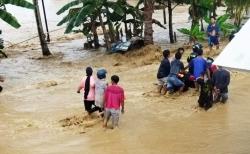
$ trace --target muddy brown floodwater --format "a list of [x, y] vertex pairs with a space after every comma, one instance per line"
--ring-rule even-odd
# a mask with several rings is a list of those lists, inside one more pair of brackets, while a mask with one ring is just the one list
[[[80, 154], [85, 153], [92, 154], [115, 153], [134, 154], [138, 153], [151, 154], [250, 154], [250, 97], [248, 92], [250, 85], [250, 75], [247, 73], [231, 71], [232, 81], [230, 87], [230, 98], [227, 104], [216, 104], [213, 108], [206, 112], [197, 108], [197, 96], [194, 96], [192, 90], [180, 96], [160, 96], [155, 92], [156, 74], [161, 56], [160, 47], [149, 46], [138, 51], [123, 55], [107, 55], [101, 51], [86, 51], [82, 49], [81, 40], [70, 40], [58, 39], [60, 42], [50, 44], [50, 48], [54, 55], [49, 58], [40, 58], [41, 54], [37, 47], [37, 43], [15, 46], [7, 51], [9, 59], [1, 59], [0, 68], [0, 75], [5, 76], [6, 80], [1, 85], [5, 88], [0, 95], [0, 154]], [[120, 84], [124, 87], [126, 94], [125, 114], [121, 116], [120, 128], [116, 130], [103, 129], [99, 118], [95, 115], [87, 118], [80, 95], [76, 93], [76, 89], [82, 76], [86, 75], [83, 69], [87, 66], [92, 66], [95, 70], [104, 66], [108, 71], [108, 80], [112, 74], [118, 74], [122, 80]], [[180, 25], [186, 24], [186, 6], [176, 8], [176, 17]], [[167, 35], [167, 31], [156, 29], [157, 35], [161, 33]], [[155, 16], [161, 16], [161, 12], [156, 12]]]

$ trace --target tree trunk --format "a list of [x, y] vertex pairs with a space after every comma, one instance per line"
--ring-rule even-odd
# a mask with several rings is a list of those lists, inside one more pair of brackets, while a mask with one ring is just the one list
[[113, 24], [111, 21], [108, 21], [109, 33], [109, 37], [111, 41], [111, 43], [114, 43], [116, 40], [115, 36], [115, 32]]
[[103, 22], [103, 20], [101, 14], [99, 14], [99, 18], [103, 32], [106, 45], [107, 50], [110, 50], [111, 49], [111, 45], [109, 40], [109, 36], [107, 32], [106, 28]]
[[163, 11], [163, 16], [164, 24], [167, 24], [166, 17], [166, 11], [164, 6]]
[[91, 24], [92, 22], [91, 28], [92, 34], [93, 32], [94, 41], [94, 45], [96, 49], [100, 47], [99, 40], [97, 32], [96, 21], [91, 19], [92, 20]]
[[144, 31], [144, 44], [147, 45], [149, 44], [153, 44], [153, 34], [152, 21], [152, 17], [154, 10], [154, 0], [144, 0], [144, 13], [143, 11], [144, 21], [145, 28]]
[[192, 9], [192, 27], [196, 25], [197, 24], [199, 24], [199, 21], [197, 13], [197, 8], [196, 4], [197, 4], [196, 0], [192, 0], [192, 5], [191, 3]]
[[175, 42], [174, 39], [173, 29], [172, 16], [172, 12], [173, 10], [172, 9], [171, 0], [168, 0], [168, 7], [169, 21], [169, 33], [170, 43], [174, 43]]
[[38, 33], [39, 37], [42, 50], [42, 52], [43, 56], [47, 56], [51, 55], [51, 54], [47, 45], [47, 42], [45, 40], [45, 35], [44, 33], [41, 19], [40, 14], [38, 2], [37, 0], [33, 0], [33, 3], [35, 6], [34, 10], [35, 14], [36, 21], [37, 25]]
[[202, 18], [200, 19], [201, 25], [201, 31], [204, 31], [202, 32], [206, 31], [204, 29], [203, 19]]
[[217, 0], [214, 0], [213, 5], [213, 17], [216, 17], [217, 16], [216, 12], [217, 6]]

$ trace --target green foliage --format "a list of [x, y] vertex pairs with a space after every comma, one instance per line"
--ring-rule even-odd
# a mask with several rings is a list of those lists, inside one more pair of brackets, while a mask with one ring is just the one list
[[7, 11], [5, 5], [9, 4], [17, 6], [26, 8], [30, 9], [34, 9], [34, 5], [31, 3], [25, 0], [0, 0], [0, 19], [1, 19], [10, 25], [15, 28], [19, 28], [21, 26], [17, 19], [10, 13]]
[[241, 25], [242, 21], [243, 17], [244, 19], [245, 12], [248, 12], [248, 10], [250, 7], [250, 1], [248, 0], [224, 0], [227, 6], [227, 12], [230, 13], [231, 17], [233, 17], [235, 21], [234, 22], [235, 25], [239, 27]]
[[[220, 16], [217, 18], [217, 22], [216, 22], [220, 28], [221, 31], [225, 37], [229, 35], [230, 35], [231, 32], [236, 30], [237, 27], [234, 25], [229, 23], [228, 20], [230, 17], [230, 15], [229, 14], [225, 14], [225, 15]], [[206, 23], [210, 24], [208, 23], [210, 23], [210, 19], [207, 17], [205, 18], [204, 18]]]
[[[56, 25], [60, 26], [66, 23], [67, 23], [67, 27], [65, 33], [76, 32], [84, 32], [85, 35], [88, 32], [90, 32], [90, 28], [85, 28], [85, 26], [90, 26], [91, 19], [95, 21], [97, 21], [99, 14], [101, 14], [105, 15], [108, 24], [113, 24], [112, 22], [118, 23], [120, 22], [124, 22], [126, 15], [131, 14], [134, 18], [138, 19], [142, 18], [141, 17], [137, 9], [130, 5], [125, 2], [127, 1], [121, 0], [117, 0], [116, 2], [107, 0], [75, 0], [73, 1], [68, 3], [63, 6], [57, 13], [58, 15], [64, 12], [68, 11], [68, 14]], [[75, 27], [80, 27], [78, 26], [83, 25], [83, 30], [74, 30]]]
[[17, 6], [26, 8], [30, 9], [34, 9], [34, 5], [31, 3], [25, 0], [0, 0], [0, 6], [3, 5], [9, 4]]
[[191, 41], [196, 41], [205, 40], [205, 33], [201, 31], [200, 30], [199, 26], [198, 24], [194, 26], [190, 29], [182, 28], [177, 30], [183, 34], [187, 35], [188, 36], [189, 36]]
[[73, 1], [68, 3], [61, 8], [56, 14], [59, 15], [63, 13], [69, 9], [70, 8], [78, 5], [82, 3], [82, 1], [80, 0], [75, 0]]
[[4, 21], [10, 25], [15, 28], [19, 28], [21, 26], [15, 17], [10, 13], [4, 10], [0, 9], [0, 18]]

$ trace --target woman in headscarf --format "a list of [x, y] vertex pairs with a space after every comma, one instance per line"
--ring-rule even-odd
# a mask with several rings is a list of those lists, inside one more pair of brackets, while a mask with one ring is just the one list
[[81, 90], [83, 93], [84, 99], [83, 97], [84, 102], [85, 110], [90, 114], [98, 110], [99, 110], [99, 108], [95, 106], [95, 81], [93, 75], [92, 77], [93, 71], [91, 67], [87, 67], [86, 70], [86, 76], [82, 79], [78, 88], [77, 93], [80, 93]]

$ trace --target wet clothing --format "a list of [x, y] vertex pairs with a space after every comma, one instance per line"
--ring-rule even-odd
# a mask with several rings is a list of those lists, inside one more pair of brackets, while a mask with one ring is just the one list
[[208, 42], [210, 46], [217, 45], [219, 44], [219, 40], [218, 40], [220, 28], [219, 27], [217, 24], [209, 24], [208, 29], [207, 27], [208, 38]]
[[167, 84], [167, 88], [168, 90], [172, 90], [176, 88], [176, 87], [180, 88], [180, 87], [184, 86], [184, 84], [178, 77], [178, 73], [179, 75], [180, 71], [184, 69], [184, 65], [180, 60], [174, 59], [171, 63], [171, 67], [169, 76], [168, 77]]
[[[95, 81], [93, 76], [90, 77], [90, 82], [89, 91], [86, 99], [83, 100], [95, 101], [93, 100], [95, 100]], [[83, 78], [80, 83], [79, 88], [84, 94], [85, 83], [87, 78], [86, 76], [84, 77]]]
[[212, 78], [213, 86], [214, 86], [221, 91], [219, 92], [221, 93], [228, 93], [228, 86], [230, 82], [230, 74], [227, 70], [223, 69], [219, 68], [221, 69], [219, 69], [213, 74]]
[[175, 59], [171, 62], [171, 67], [169, 76], [170, 74], [171, 76], [174, 75], [178, 75], [179, 72], [184, 69], [184, 64], [179, 60]]
[[167, 81], [168, 77], [166, 77], [158, 79], [158, 84], [159, 86], [163, 86], [167, 84]]
[[189, 65], [189, 73], [191, 74], [195, 73], [193, 71], [193, 66], [191, 66], [191, 61], [195, 58], [197, 57], [197, 53], [193, 52], [188, 56], [187, 61]]
[[170, 63], [168, 59], [166, 58], [164, 58], [161, 62], [161, 63], [158, 70], [157, 77], [159, 79], [164, 78], [168, 76], [170, 71]]
[[86, 111], [90, 114], [96, 111], [102, 112], [101, 108], [100, 108], [96, 106], [95, 105], [95, 101], [84, 100], [85, 111]]
[[184, 82], [183, 82], [175, 75], [171, 75], [173, 76], [169, 76], [168, 79], [167, 84], [167, 88], [168, 90], [172, 90], [179, 89], [179, 88], [184, 86]]
[[207, 110], [212, 107], [213, 103], [213, 94], [212, 92], [213, 88], [211, 80], [204, 81], [204, 79], [200, 79], [202, 78], [198, 79], [197, 81], [201, 87], [200, 93], [198, 101], [200, 107], [205, 109], [206, 110]]
[[193, 68], [193, 76], [195, 77], [196, 81], [197, 79], [205, 74], [207, 69], [207, 62], [203, 57], [199, 56], [195, 58], [190, 62], [189, 67]]
[[195, 52], [193, 52], [188, 56], [187, 61], [188, 63], [192, 61], [193, 59], [197, 57], [197, 53]]
[[105, 91], [105, 109], [116, 109], [116, 110], [120, 109], [120, 107], [124, 101], [125, 99], [124, 92], [123, 88], [117, 85], [110, 85], [110, 87], [109, 85]]
[[120, 110], [118, 109], [107, 109], [109, 108], [105, 109], [104, 116], [105, 121], [109, 121], [110, 117], [111, 117], [112, 122], [112, 126], [114, 127], [118, 126], [119, 118], [120, 114]]
[[97, 79], [95, 85], [95, 105], [101, 108], [104, 108], [104, 93], [107, 87], [107, 81], [106, 83], [105, 79]]

